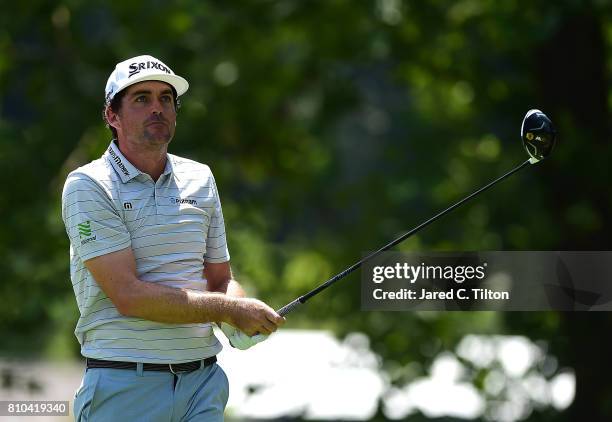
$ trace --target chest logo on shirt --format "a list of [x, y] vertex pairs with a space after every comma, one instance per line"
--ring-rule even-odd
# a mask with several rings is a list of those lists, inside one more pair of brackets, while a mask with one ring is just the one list
[[192, 205], [197, 206], [198, 204], [196, 200], [189, 198], [185, 198], [171, 197], [169, 198], [170, 204], [188, 204]]

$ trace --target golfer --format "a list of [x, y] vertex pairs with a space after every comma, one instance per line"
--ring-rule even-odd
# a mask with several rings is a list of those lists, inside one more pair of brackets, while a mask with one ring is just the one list
[[102, 157], [70, 173], [65, 183], [62, 198], [62, 215], [70, 241], [70, 273], [80, 315], [75, 331], [88, 367], [75, 397], [74, 412], [77, 421], [221, 421], [228, 396], [228, 382], [224, 372], [215, 362], [222, 347], [213, 332], [211, 323], [218, 322], [234, 347], [245, 349], [264, 339], [284, 322], [283, 318], [261, 301], [246, 297], [243, 289], [232, 277], [220, 196], [209, 166], [167, 153], [168, 146], [175, 133], [179, 97], [187, 91], [188, 83], [161, 61], [151, 56], [139, 56], [118, 63], [106, 83], [104, 118], [114, 137]]

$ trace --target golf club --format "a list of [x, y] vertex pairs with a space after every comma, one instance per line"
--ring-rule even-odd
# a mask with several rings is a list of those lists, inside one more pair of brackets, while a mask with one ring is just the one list
[[402, 242], [422, 229], [476, 196], [530, 164], [534, 164], [549, 156], [555, 144], [557, 133], [550, 119], [542, 111], [535, 109], [531, 109], [526, 113], [521, 126], [521, 137], [523, 145], [530, 158], [518, 166], [437, 214], [379, 249], [371, 253], [309, 292], [301, 296], [279, 309], [277, 313], [282, 316], [287, 315], [313, 297], [359, 268], [366, 262], [374, 258], [383, 252]]

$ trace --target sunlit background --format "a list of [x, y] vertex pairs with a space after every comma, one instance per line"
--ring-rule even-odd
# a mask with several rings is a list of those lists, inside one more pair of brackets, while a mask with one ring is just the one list
[[[484, 0], [432, 1], [240, 1], [231, 3], [195, 1], [37, 1], [0, 3], [0, 158], [5, 179], [0, 197], [0, 400], [29, 398], [71, 400], [84, 371], [74, 331], [78, 313], [69, 278], [68, 241], [60, 215], [60, 194], [67, 172], [101, 155], [111, 139], [101, 119], [104, 83], [117, 62], [142, 53], [158, 57], [191, 83], [183, 99], [171, 152], [207, 163], [213, 169], [221, 195], [234, 273], [251, 294], [278, 308], [348, 266], [368, 251], [383, 244], [526, 159], [519, 137], [521, 119], [530, 108], [542, 108], [558, 126], [561, 140], [550, 159], [510, 179], [396, 248], [405, 251], [529, 250], [609, 250], [612, 198], [609, 190], [612, 23], [612, 4], [605, 1]], [[608, 313], [511, 312], [361, 312], [359, 274], [354, 274], [290, 316], [284, 329], [253, 349], [242, 353], [226, 346], [219, 359], [232, 384], [227, 420], [390, 420], [565, 421], [612, 420], [612, 387], [608, 362], [612, 347], [606, 340], [612, 321]]]

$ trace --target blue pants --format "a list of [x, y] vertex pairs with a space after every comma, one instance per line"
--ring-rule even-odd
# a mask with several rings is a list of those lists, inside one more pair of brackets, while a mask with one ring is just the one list
[[75, 421], [143, 421], [152, 422], [223, 421], [223, 414], [228, 399], [229, 389], [228, 380], [222, 368], [215, 363], [195, 371], [180, 373], [176, 375], [169, 372], [143, 371], [141, 363], [136, 370], [123, 369], [93, 368], [87, 369], [81, 385], [76, 393], [74, 403]]

